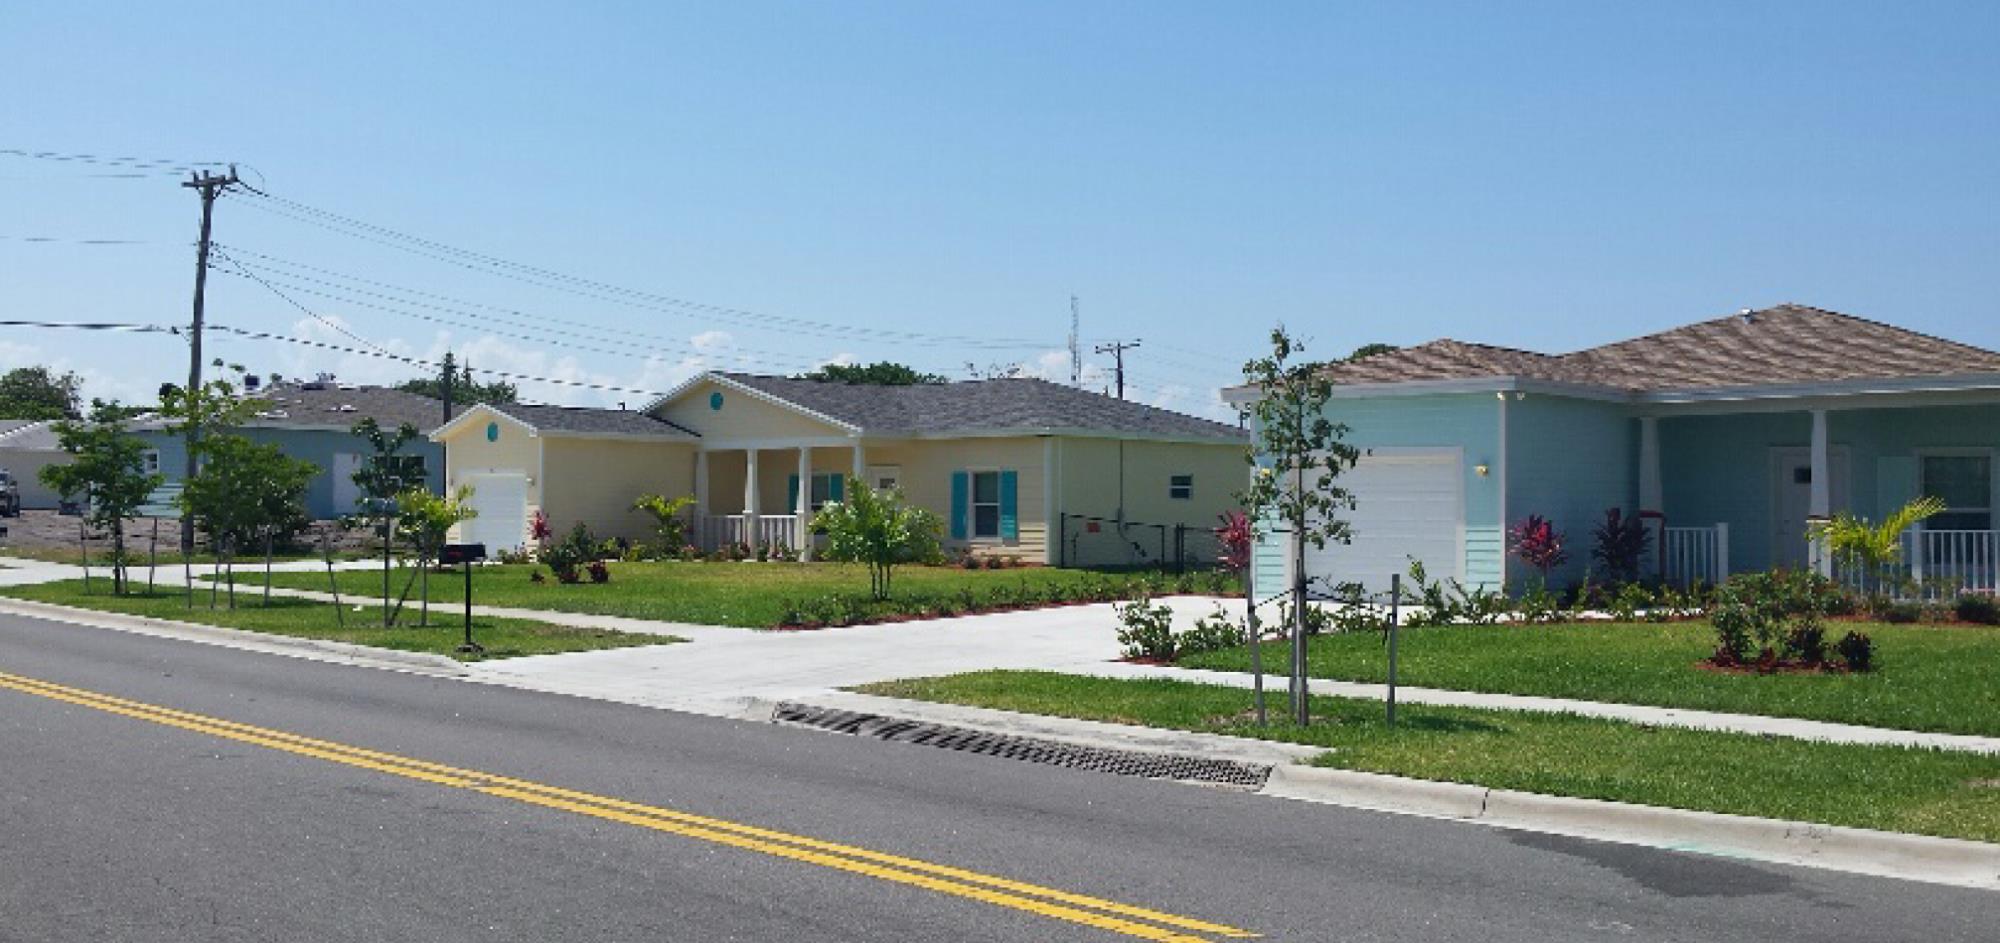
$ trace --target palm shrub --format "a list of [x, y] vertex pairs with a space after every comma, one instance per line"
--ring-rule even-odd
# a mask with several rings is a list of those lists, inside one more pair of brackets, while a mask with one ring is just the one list
[[1923, 496], [1909, 502], [1878, 525], [1845, 511], [1828, 521], [1816, 522], [1809, 527], [1809, 538], [1824, 540], [1835, 561], [1857, 574], [1861, 582], [1861, 589], [1877, 607], [1886, 600], [1898, 579], [1905, 532], [1914, 525], [1945, 510], [1945, 504], [1937, 497]]
[[899, 493], [893, 489], [878, 491], [857, 482], [841, 502], [830, 503], [811, 519], [811, 532], [828, 537], [825, 559], [865, 564], [870, 576], [870, 597], [880, 600], [889, 598], [894, 567], [905, 563], [934, 562], [941, 558], [942, 520], [932, 511], [906, 504]]

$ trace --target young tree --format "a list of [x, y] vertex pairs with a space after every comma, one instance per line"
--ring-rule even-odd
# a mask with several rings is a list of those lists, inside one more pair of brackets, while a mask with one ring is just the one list
[[[253, 442], [242, 435], [211, 430], [199, 441], [200, 470], [186, 482], [178, 499], [191, 520], [205, 532], [219, 555], [226, 553], [232, 574], [236, 548], [262, 542], [268, 551], [272, 541], [287, 539], [310, 522], [304, 501], [307, 490], [320, 469], [315, 463], [286, 455], [278, 445]], [[268, 590], [270, 570], [267, 552], [265, 576]]]
[[888, 361], [882, 361], [872, 364], [826, 364], [813, 371], [797, 375], [797, 379], [860, 385], [902, 386], [946, 383], [948, 379], [938, 374], [922, 372], [906, 365]]
[[370, 453], [351, 477], [361, 492], [360, 506], [354, 512], [353, 519], [374, 528], [382, 541], [383, 561], [383, 620], [386, 628], [394, 616], [390, 604], [394, 523], [398, 513], [397, 496], [412, 489], [425, 488], [427, 484], [420, 457], [402, 454], [402, 448], [421, 434], [413, 425], [405, 422], [392, 432], [385, 432], [372, 416], [356, 422], [350, 431], [368, 445]]
[[428, 626], [428, 571], [437, 558], [453, 526], [477, 516], [477, 511], [470, 505], [474, 490], [469, 486], [461, 486], [451, 495], [437, 495], [422, 487], [405, 490], [398, 497], [399, 526], [405, 537], [417, 548], [422, 576], [420, 625]]
[[1920, 522], [1945, 511], [1947, 506], [1937, 497], [1923, 496], [1909, 502], [1878, 525], [1848, 512], [1841, 512], [1831, 520], [1811, 522], [1808, 528], [1808, 539], [1823, 541], [1835, 560], [1857, 572], [1871, 601], [1879, 609], [1893, 588], [1902, 556], [1905, 532]]
[[113, 536], [113, 593], [126, 592], [126, 559], [124, 522], [138, 516], [138, 510], [163, 481], [162, 476], [145, 472], [146, 443], [127, 432], [121, 411], [115, 403], [94, 402], [89, 421], [62, 420], [54, 425], [60, 448], [73, 457], [71, 463], [47, 465], [39, 473], [40, 480], [67, 500], [84, 502], [86, 523]]
[[1302, 725], [1310, 720], [1308, 685], [1304, 668], [1308, 586], [1304, 562], [1306, 547], [1322, 548], [1329, 542], [1347, 543], [1351, 538], [1350, 527], [1338, 514], [1354, 507], [1354, 496], [1338, 484], [1338, 476], [1355, 464], [1360, 451], [1343, 441], [1348, 428], [1327, 418], [1325, 408], [1334, 390], [1321, 365], [1296, 359], [1305, 348], [1280, 326], [1271, 331], [1272, 354], [1244, 364], [1245, 377], [1257, 390], [1257, 398], [1248, 411], [1254, 420], [1254, 437], [1248, 460], [1256, 469], [1249, 488], [1237, 497], [1259, 528], [1276, 525], [1289, 535], [1293, 565], [1291, 682], [1295, 720]]
[[77, 419], [81, 417], [80, 391], [82, 382], [75, 372], [56, 373], [47, 367], [39, 365], [12, 369], [0, 375], [0, 418], [38, 420]]
[[884, 600], [890, 596], [893, 567], [904, 563], [932, 561], [941, 555], [942, 520], [930, 510], [905, 504], [899, 493], [892, 490], [876, 491], [856, 481], [841, 502], [827, 504], [811, 521], [811, 532], [828, 536], [826, 560], [865, 563], [869, 572], [871, 597]]

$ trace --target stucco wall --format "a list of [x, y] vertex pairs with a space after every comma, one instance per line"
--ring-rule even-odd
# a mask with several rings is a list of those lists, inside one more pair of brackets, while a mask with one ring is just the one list
[[651, 534], [651, 516], [632, 510], [632, 502], [642, 494], [657, 493], [671, 498], [693, 494], [694, 444], [683, 442], [575, 438], [551, 435], [542, 437], [543, 463], [542, 504], [554, 532], [560, 537], [580, 522], [587, 524], [599, 539], [619, 537], [638, 540]]
[[[755, 395], [705, 380], [673, 401], [653, 410], [653, 414], [694, 431], [710, 440], [753, 439], [767, 440], [788, 437], [821, 437], [845, 435], [846, 430], [811, 418], [789, 408], [775, 405]], [[721, 394], [721, 409], [712, 408], [712, 396]]]
[[[938, 440], [903, 440], [891, 443], [873, 443], [866, 445], [866, 463], [871, 466], [897, 466], [902, 491], [907, 500], [929, 509], [945, 520], [946, 546], [983, 555], [1018, 556], [1029, 562], [1047, 562], [1047, 509], [1045, 497], [1044, 439], [1037, 437], [942, 439]], [[950, 540], [951, 476], [957, 470], [1013, 470], [1017, 477], [1017, 540]]]
[[[1174, 552], [1172, 528], [1183, 525], [1201, 532], [1190, 537], [1190, 552], [1204, 559], [1214, 554], [1207, 536], [1221, 514], [1238, 506], [1234, 496], [1248, 481], [1245, 446], [1135, 441], [1070, 437], [1057, 440], [1058, 512], [1128, 522], [1121, 534], [1113, 524], [1100, 522], [1094, 534], [1086, 521], [1072, 524], [1065, 545], [1056, 550], [1055, 559], [1075, 563], [1161, 563], [1163, 530], [1168, 561]], [[1191, 475], [1193, 488], [1188, 499], [1172, 498], [1169, 484], [1176, 475]], [[1116, 551], [1116, 559], [1099, 559]]]
[[[1507, 527], [1535, 513], [1547, 518], [1566, 536], [1568, 563], [1551, 571], [1550, 582], [1554, 589], [1581, 578], [1591, 564], [1592, 532], [1608, 508], [1617, 507], [1629, 515], [1637, 511], [1637, 421], [1624, 404], [1539, 395], [1508, 401]], [[1510, 577], [1517, 585], [1534, 574], [1515, 560], [1510, 566]]]
[[[1327, 417], [1348, 427], [1344, 440], [1358, 448], [1383, 447], [1457, 447], [1463, 452], [1466, 522], [1464, 570], [1468, 583], [1493, 587], [1500, 584], [1504, 549], [1499, 484], [1499, 401], [1490, 393], [1335, 399], [1328, 404]], [[1256, 554], [1256, 582], [1260, 596], [1284, 586], [1285, 537], [1267, 534]], [[1489, 466], [1489, 475], [1481, 478], [1475, 469], [1482, 464]]]
[[491, 417], [484, 421], [470, 422], [445, 440], [449, 482], [455, 488], [470, 476], [487, 473], [519, 473], [527, 476], [527, 502], [529, 514], [542, 505], [542, 441], [521, 424], [507, 417]]
[[0, 449], [0, 468], [10, 472], [17, 482], [22, 508], [32, 510], [54, 510], [60, 505], [60, 496], [52, 489], [40, 481], [39, 474], [42, 469], [51, 465], [66, 464], [72, 459], [68, 452], [47, 450]]

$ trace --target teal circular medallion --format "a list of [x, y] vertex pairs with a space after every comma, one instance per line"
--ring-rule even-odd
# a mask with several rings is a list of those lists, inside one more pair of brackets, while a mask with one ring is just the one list
[[497, 442], [500, 434], [500, 429], [496, 422], [489, 422], [485, 430], [485, 437], [490, 442]]
[[724, 396], [721, 391], [711, 392], [708, 402], [712, 411], [719, 411], [723, 408]]

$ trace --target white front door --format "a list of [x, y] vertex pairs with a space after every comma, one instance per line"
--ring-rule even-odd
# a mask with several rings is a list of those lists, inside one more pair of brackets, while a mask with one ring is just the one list
[[361, 498], [361, 490], [352, 478], [362, 465], [362, 457], [359, 453], [338, 452], [333, 455], [331, 472], [332, 480], [333, 512], [338, 515], [354, 513]]
[[1382, 449], [1361, 457], [1355, 466], [1340, 475], [1337, 482], [1355, 497], [1355, 508], [1339, 513], [1351, 525], [1351, 544], [1329, 543], [1322, 549], [1306, 548], [1306, 568], [1315, 593], [1329, 593], [1340, 583], [1357, 582], [1373, 593], [1387, 591], [1392, 574], [1407, 574], [1412, 558], [1423, 563], [1430, 579], [1464, 578], [1464, 511], [1462, 457], [1457, 449]]
[[[1773, 567], [1803, 568], [1809, 562], [1806, 529], [1812, 486], [1811, 452], [1809, 448], [1773, 448], [1771, 455], [1773, 499], [1772, 512], [1771, 563]], [[1830, 481], [1830, 509], [1834, 514], [1849, 508], [1849, 455], [1845, 446], [1834, 446], [1829, 449]]]

